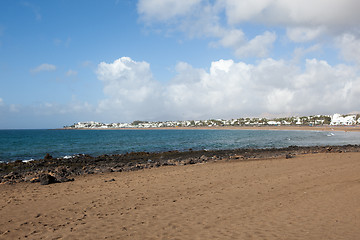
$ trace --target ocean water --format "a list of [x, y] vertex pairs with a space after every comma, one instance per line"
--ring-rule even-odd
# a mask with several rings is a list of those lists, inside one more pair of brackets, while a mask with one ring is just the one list
[[360, 132], [287, 131], [253, 130], [0, 130], [0, 161], [5, 162], [19, 160], [41, 159], [48, 153], [55, 157], [60, 157], [71, 156], [77, 154], [88, 154], [94, 156], [105, 154], [122, 154], [128, 152], [137, 152], [141, 151], [156, 152], [175, 150], [185, 151], [189, 149], [198, 150], [206, 149], [210, 150], [219, 149], [254, 148], [274, 148], [285, 147], [293, 145], [302, 146], [360, 144]]

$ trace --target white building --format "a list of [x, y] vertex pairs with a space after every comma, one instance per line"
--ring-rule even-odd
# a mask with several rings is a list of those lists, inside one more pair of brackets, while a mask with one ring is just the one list
[[281, 122], [277, 121], [268, 121], [267, 124], [270, 125], [281, 125]]
[[331, 117], [331, 121], [330, 125], [355, 125], [356, 123], [356, 115], [352, 115], [346, 116], [345, 117], [339, 114], [335, 114]]

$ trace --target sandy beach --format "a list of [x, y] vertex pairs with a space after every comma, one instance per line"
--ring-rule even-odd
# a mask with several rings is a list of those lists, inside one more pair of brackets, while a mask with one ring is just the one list
[[130, 172], [118, 172], [84, 175], [75, 177], [75, 181], [48, 185], [34, 183], [0, 184], [0, 239], [317, 239], [360, 239], [360, 152], [331, 152], [300, 155], [287, 159], [283, 156], [275, 158], [246, 161], [227, 159], [212, 162], [181, 166], [167, 166]]

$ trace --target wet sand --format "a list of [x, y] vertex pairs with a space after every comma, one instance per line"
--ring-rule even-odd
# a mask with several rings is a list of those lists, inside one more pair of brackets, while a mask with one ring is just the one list
[[247, 161], [224, 159], [220, 161], [181, 166], [169, 166], [129, 172], [116, 172], [77, 176], [75, 181], [48, 185], [24, 182], [10, 185], [6, 184], [0, 185], [0, 239], [317, 239], [360, 239], [360, 152], [330, 152], [324, 153], [298, 155], [288, 159], [284, 157]]

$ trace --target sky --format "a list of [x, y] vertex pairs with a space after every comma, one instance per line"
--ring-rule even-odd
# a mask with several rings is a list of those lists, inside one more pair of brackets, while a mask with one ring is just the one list
[[201, 0], [105, 0], [55, 0], [51, 1], [35, 0], [0, 0], [0, 129], [56, 128], [82, 121], [116, 122], [181, 120], [228, 119], [243, 117], [273, 117], [339, 113], [344, 114], [360, 112], [360, 13], [360, 0]]

